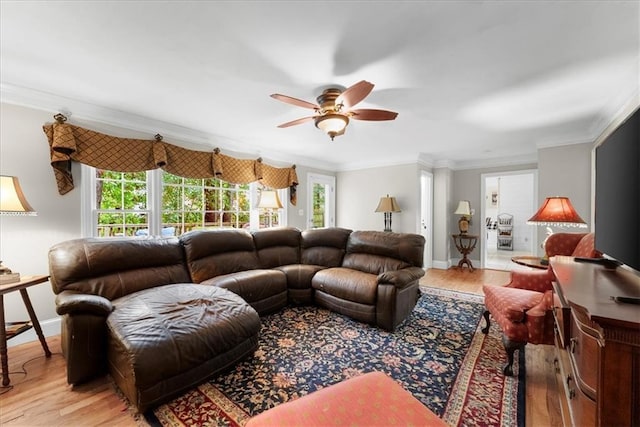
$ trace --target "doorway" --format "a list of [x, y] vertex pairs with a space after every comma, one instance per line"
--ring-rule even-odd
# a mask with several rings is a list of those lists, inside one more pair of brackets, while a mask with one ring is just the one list
[[307, 228], [310, 229], [331, 227], [335, 226], [335, 177], [333, 176], [309, 173], [307, 177], [308, 179], [308, 203], [307, 210], [308, 214], [307, 221]]
[[[537, 230], [535, 226], [527, 225], [526, 222], [537, 209], [537, 170], [525, 170], [521, 171], [482, 174], [481, 183], [481, 192], [483, 199], [481, 206], [482, 231], [481, 236], [481, 268], [508, 270], [515, 268], [515, 264], [511, 262], [511, 257], [519, 255], [531, 255], [536, 253], [537, 243]], [[498, 215], [502, 218], [511, 218], [511, 224], [503, 228], [498, 220]]]

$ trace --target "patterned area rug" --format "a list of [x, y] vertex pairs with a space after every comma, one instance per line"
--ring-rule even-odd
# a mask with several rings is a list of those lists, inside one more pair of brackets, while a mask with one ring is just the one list
[[493, 325], [488, 335], [481, 334], [481, 314], [484, 309], [481, 296], [423, 287], [423, 294], [411, 315], [393, 334], [323, 309], [311, 307], [288, 308], [270, 316], [263, 317], [259, 348], [252, 357], [237, 365], [234, 370], [217, 377], [144, 415], [151, 425], [175, 426], [198, 425], [223, 426], [243, 426], [250, 417], [282, 403], [366, 372], [379, 371], [387, 373], [450, 425], [471, 426], [505, 426], [524, 425], [524, 351], [513, 366], [517, 376], [505, 378], [501, 372], [506, 360], [498, 326]]

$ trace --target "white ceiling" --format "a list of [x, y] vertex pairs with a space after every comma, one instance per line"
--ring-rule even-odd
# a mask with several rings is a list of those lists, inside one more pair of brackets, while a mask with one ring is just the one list
[[[640, 1], [481, 1], [339, 2], [317, 1], [210, 2], [94, 1], [40, 2], [0, 1], [2, 101], [71, 113], [71, 120], [91, 119], [163, 135], [168, 143], [174, 138], [206, 148], [211, 147], [336, 170], [420, 161], [462, 166], [534, 159], [538, 147], [593, 141], [626, 103], [638, 103], [640, 67]], [[390, 109], [400, 114], [394, 122], [351, 121], [344, 135], [332, 141], [311, 123], [278, 130], [278, 124], [309, 115], [310, 111], [270, 99], [269, 94], [280, 93], [313, 102], [323, 89], [333, 84], [346, 87], [365, 79], [376, 85], [371, 94], [357, 107]]]

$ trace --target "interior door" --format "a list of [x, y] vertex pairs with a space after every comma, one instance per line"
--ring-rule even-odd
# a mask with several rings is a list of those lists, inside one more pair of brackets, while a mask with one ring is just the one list
[[308, 199], [307, 213], [308, 211], [307, 223], [309, 229], [335, 227], [335, 177], [327, 175], [314, 174], [310, 173], [308, 176]]

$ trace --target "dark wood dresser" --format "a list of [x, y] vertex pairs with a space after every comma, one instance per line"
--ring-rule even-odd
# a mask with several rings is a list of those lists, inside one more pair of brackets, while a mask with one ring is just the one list
[[640, 277], [623, 268], [608, 269], [596, 264], [575, 262], [572, 257], [556, 256], [550, 261], [557, 280], [554, 285], [554, 312], [556, 335], [556, 369], [564, 424], [578, 426], [640, 426], [640, 305], [621, 303], [612, 300], [613, 296], [640, 297]]

